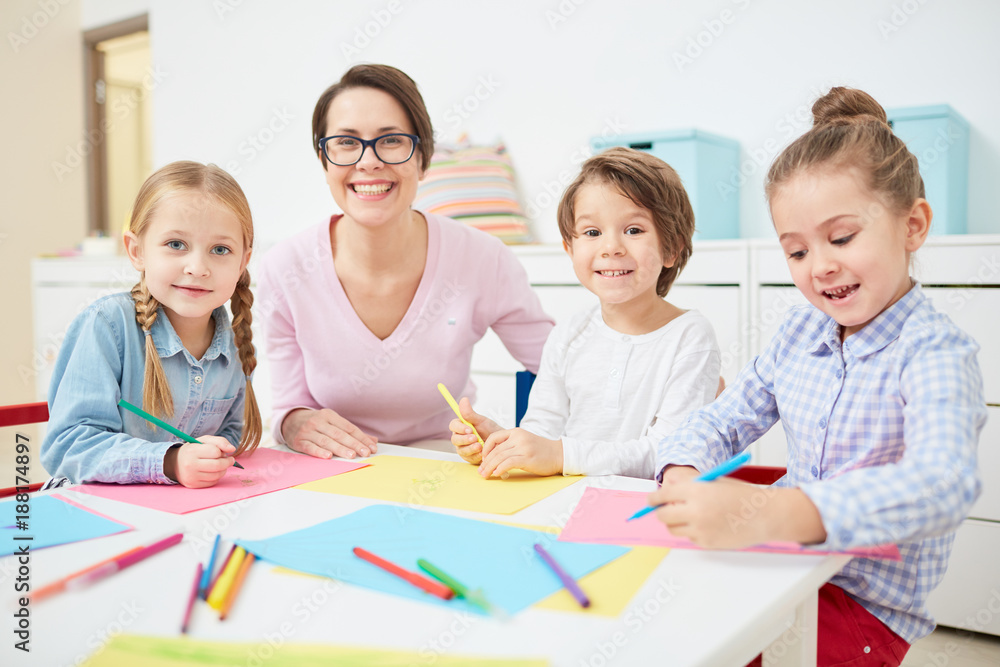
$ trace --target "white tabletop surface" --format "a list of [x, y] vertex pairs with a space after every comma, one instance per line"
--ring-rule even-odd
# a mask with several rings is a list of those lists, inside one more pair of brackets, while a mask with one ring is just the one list
[[[253, 642], [259, 658], [286, 642], [335, 643], [415, 650], [427, 661], [437, 652], [497, 656], [546, 657], [554, 665], [743, 665], [787, 631], [795, 609], [850, 560], [846, 557], [700, 551], [673, 549], [617, 618], [530, 608], [505, 621], [461, 613], [335, 581], [277, 573], [266, 562], [252, 568], [230, 616], [223, 622], [201, 602], [195, 609], [189, 632], [191, 638]], [[0, 665], [79, 665], [117, 633], [177, 636], [196, 564], [206, 560], [216, 532], [225, 540], [263, 538], [316, 524], [380, 501], [289, 489], [183, 515], [170, 514], [63, 489], [57, 492], [137, 528], [127, 533], [31, 552], [30, 580], [34, 589], [77, 569], [179, 530], [186, 532], [182, 543], [88, 587], [58, 594], [30, 605], [31, 654], [15, 650], [14, 626], [16, 557], [0, 558], [0, 583], [6, 610]], [[652, 490], [653, 481], [616, 477], [588, 477], [511, 516], [491, 515], [429, 507], [419, 508], [470, 517], [562, 527], [587, 486], [632, 490]], [[454, 454], [381, 444], [378, 453], [458, 460]]]

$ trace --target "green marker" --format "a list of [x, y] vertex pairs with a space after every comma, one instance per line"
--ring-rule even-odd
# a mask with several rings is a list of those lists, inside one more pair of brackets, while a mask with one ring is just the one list
[[[131, 404], [123, 399], [119, 399], [118, 405], [126, 409], [158, 426], [164, 430], [180, 438], [189, 443], [202, 444], [195, 438], [183, 432], [164, 421], [146, 412], [140, 408]], [[244, 470], [244, 467], [238, 462], [234, 461], [234, 466]]]
[[440, 581], [453, 590], [458, 598], [462, 598], [491, 615], [499, 617], [507, 617], [506, 613], [501, 609], [491, 604], [485, 597], [480, 589], [472, 590], [424, 559], [418, 559], [417, 564], [419, 568]]

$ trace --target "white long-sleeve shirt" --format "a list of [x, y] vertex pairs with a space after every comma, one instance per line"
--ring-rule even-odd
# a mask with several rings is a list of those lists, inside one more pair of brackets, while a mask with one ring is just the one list
[[671, 433], [692, 411], [715, 399], [722, 357], [710, 322], [697, 311], [688, 311], [650, 334], [630, 335], [617, 332], [604, 323], [599, 306], [594, 306], [553, 328], [543, 350], [541, 364], [521, 427], [541, 437], [563, 440], [564, 474], [617, 474], [651, 479], [654, 475], [656, 448], [660, 440]]

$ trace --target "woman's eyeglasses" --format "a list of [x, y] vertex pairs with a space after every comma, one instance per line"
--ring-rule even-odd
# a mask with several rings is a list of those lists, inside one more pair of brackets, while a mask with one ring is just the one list
[[419, 141], [419, 136], [403, 133], [393, 133], [384, 135], [368, 140], [348, 135], [336, 135], [320, 139], [319, 146], [328, 161], [337, 166], [349, 166], [358, 163], [362, 158], [366, 148], [371, 147], [378, 159], [385, 164], [399, 164], [407, 162], [412, 156]]

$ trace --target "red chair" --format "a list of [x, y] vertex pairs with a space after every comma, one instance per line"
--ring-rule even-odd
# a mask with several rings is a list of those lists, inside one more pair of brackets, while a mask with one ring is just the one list
[[742, 467], [726, 476], [736, 479], [755, 484], [764, 485], [771, 485], [786, 474], [786, 468], [773, 466], [756, 466], [751, 465]]
[[[6, 406], [0, 406], [0, 427], [5, 427], [36, 423], [45, 423], [49, 417], [47, 402], [39, 402], [25, 404]], [[14, 495], [18, 492], [18, 488], [25, 489], [21, 487], [11, 487], [0, 489], [0, 498]], [[43, 483], [28, 484], [28, 492], [35, 491], [41, 488]]]

